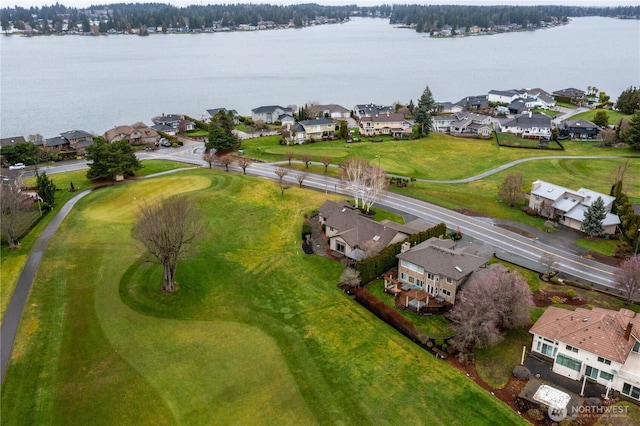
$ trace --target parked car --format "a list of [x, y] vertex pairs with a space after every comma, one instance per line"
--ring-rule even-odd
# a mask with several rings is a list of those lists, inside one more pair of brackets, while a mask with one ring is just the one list
[[16, 170], [25, 169], [25, 164], [23, 163], [16, 163], [13, 165], [9, 166], [9, 170]]
[[170, 147], [172, 146], [170, 141], [168, 139], [164, 138], [163, 138], [161, 139], [160, 140], [160, 145], [164, 147]]

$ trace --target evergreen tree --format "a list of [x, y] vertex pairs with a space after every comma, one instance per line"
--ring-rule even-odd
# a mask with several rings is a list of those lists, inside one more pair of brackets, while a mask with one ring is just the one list
[[424, 90], [418, 102], [417, 108], [415, 114], [415, 121], [420, 127], [421, 134], [424, 136], [428, 135], [431, 129], [431, 119], [432, 113], [434, 109], [435, 103], [431, 91], [428, 86]]
[[133, 150], [127, 141], [120, 141], [109, 144], [101, 137], [95, 137], [93, 143], [87, 147], [87, 159], [91, 162], [86, 175], [88, 179], [100, 179], [113, 178], [118, 175], [126, 176], [135, 174], [133, 173], [142, 167]]
[[631, 147], [636, 150], [640, 150], [640, 109], [638, 109], [632, 117], [630, 121], [630, 126], [624, 133], [623, 140]]
[[584, 218], [581, 227], [581, 229], [591, 237], [602, 235], [604, 229], [602, 222], [606, 217], [606, 215], [603, 198], [599, 197], [584, 211]]
[[45, 171], [41, 174], [36, 174], [37, 179], [36, 184], [37, 188], [37, 192], [40, 197], [46, 203], [50, 206], [53, 206], [55, 202], [55, 192], [57, 188], [51, 179], [47, 175]]
[[640, 88], [634, 87], [632, 86], [622, 92], [618, 98], [616, 102], [616, 109], [625, 114], [633, 114], [640, 109]]
[[209, 127], [209, 134], [207, 143], [205, 145], [208, 150], [214, 149], [218, 155], [239, 147], [240, 143], [236, 135], [232, 132], [234, 128], [234, 122], [233, 113], [229, 111], [225, 113], [223, 110], [219, 110], [212, 118]]
[[593, 123], [600, 127], [607, 127], [609, 123], [608, 118], [607, 112], [603, 110], [598, 110], [595, 115], [593, 121]]

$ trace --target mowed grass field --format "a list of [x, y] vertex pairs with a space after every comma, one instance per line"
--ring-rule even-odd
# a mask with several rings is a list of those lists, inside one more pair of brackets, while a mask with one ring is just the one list
[[[304, 255], [300, 247], [300, 230], [305, 213], [320, 205], [327, 195], [297, 188], [289, 189], [283, 198], [274, 182], [207, 169], [198, 169], [97, 190], [80, 201], [50, 242], [27, 305], [8, 372], [2, 386], [1, 413], [2, 425], [49, 424], [135, 425], [252, 424], [476, 424], [498, 425], [527, 424], [516, 413], [444, 362], [423, 351], [347, 297], [336, 286], [342, 265], [321, 257]], [[130, 235], [138, 201], [184, 193], [196, 200], [206, 225], [202, 237], [180, 264], [177, 273], [178, 291], [170, 295], [160, 293], [161, 267], [147, 262]]]

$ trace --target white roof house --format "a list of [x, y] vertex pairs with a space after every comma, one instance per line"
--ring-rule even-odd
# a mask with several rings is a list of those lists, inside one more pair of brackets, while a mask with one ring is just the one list
[[584, 219], [584, 213], [599, 196], [603, 200], [606, 214], [605, 218], [602, 222], [605, 234], [614, 234], [618, 225], [621, 223], [618, 216], [610, 212], [615, 197], [585, 188], [581, 188], [576, 191], [557, 185], [536, 179], [532, 184], [532, 188], [529, 199], [529, 207], [538, 212], [541, 216], [552, 219], [557, 220], [564, 225], [574, 229], [581, 230], [581, 226]]

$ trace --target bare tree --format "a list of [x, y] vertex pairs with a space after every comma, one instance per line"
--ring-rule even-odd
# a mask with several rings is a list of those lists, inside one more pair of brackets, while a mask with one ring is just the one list
[[18, 227], [22, 214], [25, 209], [25, 196], [20, 192], [21, 181], [18, 176], [14, 181], [4, 182], [0, 182], [0, 211], [1, 209], [0, 224], [1, 228], [5, 235], [9, 248], [13, 249], [17, 247], [16, 240], [18, 231]]
[[328, 157], [323, 157], [321, 160], [321, 161], [325, 168], [324, 172], [326, 173], [329, 165], [332, 163], [332, 158]]
[[295, 159], [295, 152], [291, 151], [287, 151], [286, 153], [285, 151], [285, 156], [288, 160], [289, 164], [290, 167], [291, 165], [291, 161], [294, 157]]
[[369, 212], [374, 203], [379, 199], [382, 194], [387, 182], [387, 177], [383, 170], [377, 167], [373, 166], [367, 169], [366, 171], [362, 189], [361, 196], [363, 207], [366, 207], [366, 211]]
[[355, 288], [359, 287], [361, 283], [360, 276], [360, 272], [353, 268], [347, 267], [343, 272], [340, 277], [340, 283], [348, 285]]
[[230, 156], [226, 155], [222, 155], [219, 160], [221, 164], [222, 164], [225, 166], [227, 173], [229, 170], [229, 165], [232, 164], [233, 160]]
[[366, 179], [366, 171], [369, 167], [368, 161], [359, 157], [354, 157], [341, 165], [342, 171], [342, 175], [341, 177], [343, 185], [346, 191], [354, 197], [354, 204], [356, 208], [359, 208], [361, 196]]
[[278, 167], [274, 172], [278, 177], [279, 181], [279, 183], [282, 183], [284, 181], [284, 177], [288, 175], [288, 171], [287, 169], [282, 167]]
[[144, 202], [139, 206], [138, 217], [133, 229], [133, 237], [144, 245], [148, 252], [164, 269], [162, 290], [166, 292], [172, 292], [176, 289], [174, 280], [179, 258], [183, 255], [188, 244], [192, 243], [200, 234], [201, 224], [193, 199], [181, 195], [167, 199], [162, 199], [154, 203]]
[[359, 248], [364, 252], [365, 258], [368, 258], [374, 255], [379, 253], [383, 248], [381, 241], [375, 241], [371, 239], [363, 242], [359, 244]]
[[625, 297], [628, 303], [632, 303], [636, 298], [640, 296], [640, 255], [637, 254], [628, 258], [622, 262], [616, 270], [616, 287], [625, 293]]
[[544, 275], [547, 279], [548, 278], [551, 271], [553, 269], [558, 267], [558, 261], [557, 263], [556, 258], [552, 253], [548, 252], [545, 252], [541, 255], [540, 259], [540, 263], [545, 267], [545, 271]]
[[464, 289], [458, 295], [456, 303], [450, 314], [450, 318], [456, 330], [456, 335], [453, 341], [457, 349], [463, 351], [494, 344], [501, 340], [503, 331], [526, 325], [530, 319], [529, 312], [533, 304], [532, 294], [526, 280], [517, 272], [510, 272], [504, 268], [497, 268], [486, 272], [476, 279], [468, 283]]
[[609, 147], [614, 145], [618, 140], [615, 129], [606, 128], [599, 132], [598, 136], [602, 141], [604, 146], [605, 146]]
[[523, 178], [522, 173], [517, 172], [507, 174], [505, 180], [499, 189], [499, 196], [504, 199], [508, 202], [509, 206], [513, 207], [518, 199], [522, 197]]
[[246, 174], [246, 170], [252, 163], [252, 161], [251, 160], [247, 158], [242, 157], [237, 160], [238, 165], [242, 168], [243, 172], [243, 176], [244, 175]]
[[305, 168], [307, 168], [308, 169], [312, 159], [312, 156], [308, 154], [303, 154], [300, 156], [300, 160], [305, 164]]
[[212, 168], [212, 164], [217, 160], [217, 156], [212, 152], [205, 152], [207, 153], [203, 154], [203, 161], [207, 162], [209, 164], [209, 168]]
[[296, 174], [296, 178], [298, 182], [300, 188], [302, 188], [303, 183], [306, 178], [308, 175], [308, 173], [304, 172]]

